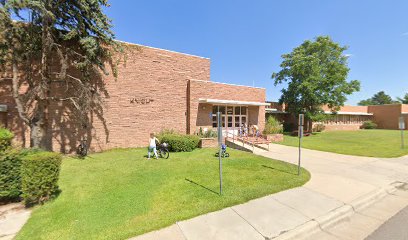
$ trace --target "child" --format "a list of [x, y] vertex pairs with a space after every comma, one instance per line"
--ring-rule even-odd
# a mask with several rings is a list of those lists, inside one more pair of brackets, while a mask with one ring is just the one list
[[154, 154], [156, 159], [158, 159], [158, 157], [156, 149], [156, 141], [159, 142], [159, 140], [155, 137], [154, 133], [151, 133], [150, 135], [148, 151], [148, 159], [150, 159], [150, 153], [153, 151]]

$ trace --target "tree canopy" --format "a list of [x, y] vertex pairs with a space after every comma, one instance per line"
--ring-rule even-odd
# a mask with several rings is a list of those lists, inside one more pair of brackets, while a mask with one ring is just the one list
[[[105, 68], [105, 62], [112, 60], [112, 49], [115, 49], [114, 35], [111, 29], [111, 22], [103, 12], [102, 8], [108, 6], [107, 0], [0, 0], [0, 73], [3, 72], [2, 79], [11, 78], [13, 96], [15, 100], [20, 117], [31, 128], [31, 146], [36, 147], [48, 148], [45, 137], [51, 135], [46, 132], [51, 123], [49, 117], [49, 106], [55, 103], [64, 102], [64, 106], [71, 106], [70, 110], [65, 112], [69, 115], [75, 115], [71, 119], [79, 119], [85, 124], [90, 112], [94, 111], [101, 102], [101, 97], [104, 93], [103, 83], [95, 81], [95, 76], [108, 72]], [[26, 90], [21, 91], [23, 85]]]
[[379, 92], [373, 95], [374, 96], [368, 99], [362, 100], [357, 104], [361, 106], [375, 105], [379, 105], [396, 103], [397, 102], [393, 100], [391, 96], [387, 95], [384, 91], [379, 91]]
[[403, 98], [398, 98], [400, 97], [397, 98], [399, 102], [404, 104], [408, 104], [408, 93], [406, 93]]
[[282, 94], [279, 101], [287, 105], [286, 111], [295, 114], [304, 113], [308, 119], [312, 120], [316, 117], [320, 117], [323, 113], [322, 106], [328, 106], [334, 113], [344, 104], [348, 95], [360, 90], [360, 84], [358, 80], [347, 81], [349, 70], [347, 63], [348, 57], [344, 52], [348, 47], [342, 46], [335, 42], [328, 36], [317, 36], [314, 41], [307, 40], [297, 47], [290, 53], [282, 55], [283, 60], [280, 65], [281, 70], [272, 74], [272, 79], [274, 79], [275, 86], [279, 84], [287, 83], [287, 87], [282, 89]]

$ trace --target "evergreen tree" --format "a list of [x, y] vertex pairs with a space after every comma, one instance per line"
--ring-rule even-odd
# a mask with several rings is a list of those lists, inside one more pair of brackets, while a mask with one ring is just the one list
[[112, 62], [112, 51], [119, 49], [114, 40], [114, 35], [111, 30], [111, 22], [103, 12], [101, 8], [109, 6], [106, 0], [0, 0], [0, 71], [2, 78], [12, 78], [12, 94], [17, 106], [19, 116], [30, 129], [30, 143], [32, 147], [50, 149], [50, 143], [46, 137], [51, 135], [47, 131], [51, 125], [49, 117], [50, 105], [62, 103], [67, 106], [71, 106], [71, 110], [66, 112], [86, 125], [90, 112], [94, 111], [101, 102], [101, 97], [104, 91], [103, 83], [95, 81], [100, 74], [109, 74], [105, 67], [105, 61]]

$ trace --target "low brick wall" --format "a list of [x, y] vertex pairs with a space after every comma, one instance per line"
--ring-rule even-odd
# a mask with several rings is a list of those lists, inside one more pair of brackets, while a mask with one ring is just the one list
[[284, 137], [284, 135], [282, 134], [270, 134], [266, 135], [267, 139], [267, 140], [273, 141], [271, 142], [282, 142]]
[[202, 148], [213, 148], [218, 146], [218, 140], [215, 138], [201, 138], [199, 143], [199, 147]]

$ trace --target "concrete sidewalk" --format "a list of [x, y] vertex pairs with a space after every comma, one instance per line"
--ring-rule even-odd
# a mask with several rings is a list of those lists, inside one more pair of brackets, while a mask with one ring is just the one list
[[[309, 170], [312, 175], [311, 180], [303, 186], [271, 195], [242, 204], [180, 222], [166, 228], [133, 238], [133, 240], [143, 240], [164, 239], [173, 240], [241, 239], [245, 240], [260, 239], [362, 239], [376, 229], [373, 227], [379, 225], [401, 209], [408, 205], [408, 195], [405, 189], [408, 181], [408, 156], [394, 159], [383, 159], [352, 156], [302, 149], [303, 157], [302, 166]], [[293, 147], [272, 144], [269, 151], [256, 149], [254, 154], [297, 164], [298, 149]], [[372, 229], [363, 228], [357, 235], [344, 231], [349, 228], [346, 224], [363, 225], [370, 225]], [[376, 215], [370, 218], [370, 213]]]

